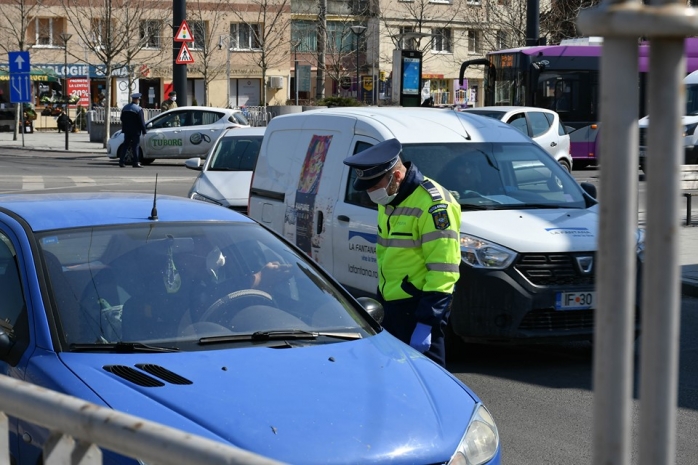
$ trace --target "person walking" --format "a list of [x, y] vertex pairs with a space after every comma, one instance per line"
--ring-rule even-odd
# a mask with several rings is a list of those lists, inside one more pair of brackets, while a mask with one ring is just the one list
[[142, 93], [135, 93], [131, 95], [131, 103], [124, 106], [121, 112], [122, 131], [124, 135], [124, 143], [127, 149], [121, 151], [119, 161], [119, 166], [124, 167], [125, 156], [127, 151], [131, 150], [132, 165], [135, 169], [143, 167], [139, 161], [139, 150], [140, 136], [147, 133], [143, 109], [139, 105]]
[[164, 100], [161, 105], [161, 109], [163, 113], [164, 112], [178, 107], [176, 100], [177, 100], [176, 91], [171, 91], [168, 95], [168, 99]]
[[413, 163], [401, 161], [402, 146], [397, 139], [389, 139], [345, 159], [343, 163], [355, 169], [356, 177], [353, 185], [356, 190], [367, 192], [372, 201], [378, 205], [378, 236], [376, 248], [379, 281], [378, 297], [385, 309], [383, 327], [400, 340], [408, 344], [440, 365], [445, 366], [445, 331], [449, 316], [453, 292], [458, 279], [461, 256], [459, 243], [461, 214], [460, 206], [448, 190], [423, 175]]

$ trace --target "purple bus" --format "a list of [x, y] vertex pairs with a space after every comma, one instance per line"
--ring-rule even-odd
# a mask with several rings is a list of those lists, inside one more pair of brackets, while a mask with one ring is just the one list
[[[467, 67], [473, 65], [486, 65], [484, 80], [484, 105], [520, 105], [547, 108], [558, 112], [561, 120], [569, 132], [571, 144], [571, 152], [575, 169], [599, 163], [598, 145], [599, 117], [598, 93], [600, 89], [599, 78], [600, 57], [602, 49], [600, 40], [592, 38], [563, 41], [560, 45], [530, 46], [491, 52], [484, 58], [463, 62], [459, 75], [462, 80]], [[639, 44], [639, 60], [640, 118], [647, 114], [645, 92], [647, 85], [647, 70], [649, 62], [649, 44]], [[685, 48], [687, 67], [686, 74], [698, 69], [698, 38], [687, 38]]]

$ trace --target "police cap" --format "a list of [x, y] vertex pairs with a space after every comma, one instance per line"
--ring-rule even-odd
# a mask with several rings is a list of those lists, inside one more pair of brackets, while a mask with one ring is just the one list
[[133, 93], [131, 96], [132, 99], [140, 99], [142, 95], [141, 93]]
[[173, 97], [171, 96], [176, 96], [176, 91], [172, 91], [170, 92], [169, 92], [168, 96]]
[[372, 187], [379, 182], [382, 176], [389, 171], [397, 164], [402, 148], [400, 142], [396, 139], [389, 139], [351, 156], [343, 160], [343, 163], [355, 169], [357, 177], [353, 183], [355, 190], [366, 190]]

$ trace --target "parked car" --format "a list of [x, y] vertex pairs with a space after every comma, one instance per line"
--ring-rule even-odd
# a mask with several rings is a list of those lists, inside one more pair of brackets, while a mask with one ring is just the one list
[[[455, 377], [381, 328], [382, 306], [372, 298], [355, 299], [326, 272], [299, 249], [246, 216], [218, 206], [179, 197], [132, 194], [93, 193], [89, 194], [0, 195], [0, 374], [32, 382], [43, 387], [288, 463], [316, 464], [373, 463], [406, 464], [501, 464], [498, 428], [480, 399]], [[16, 418], [9, 418], [9, 440], [13, 464], [41, 464], [41, 449], [51, 432]], [[137, 463], [104, 450], [105, 463]]]
[[544, 149], [568, 171], [572, 170], [573, 162], [570, 151], [570, 138], [561, 122], [557, 112], [543, 108], [519, 106], [489, 106], [472, 108], [460, 110], [466, 112], [498, 119], [513, 126], [526, 135], [530, 137]]
[[[140, 148], [141, 163], [150, 164], [156, 159], [185, 159], [195, 156], [204, 157], [224, 130], [232, 128], [249, 127], [251, 126], [241, 110], [212, 107], [190, 106], [185, 106], [161, 113], [146, 122], [147, 134], [141, 137]], [[118, 159], [121, 151], [126, 150], [123, 132], [120, 130], [115, 132], [107, 142], [107, 153], [109, 158]]]
[[189, 198], [214, 203], [243, 213], [247, 213], [250, 183], [263, 138], [265, 127], [255, 127], [226, 130], [210, 151], [203, 163], [199, 157], [194, 157], [185, 161], [186, 168], [202, 171], [195, 180], [188, 194]]

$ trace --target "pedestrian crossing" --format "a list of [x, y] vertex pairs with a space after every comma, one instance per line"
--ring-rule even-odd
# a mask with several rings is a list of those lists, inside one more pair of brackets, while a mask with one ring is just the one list
[[[129, 184], [154, 184], [155, 172], [152, 176], [140, 176], [136, 177], [124, 175], [119, 176], [43, 176], [29, 175], [25, 176], [9, 175], [0, 175], [0, 194], [23, 192], [31, 192], [81, 188], [100, 191], [116, 190], [111, 187], [118, 186], [122, 187]], [[191, 185], [195, 176], [172, 176], [168, 177], [158, 176], [158, 183], [178, 182]]]

